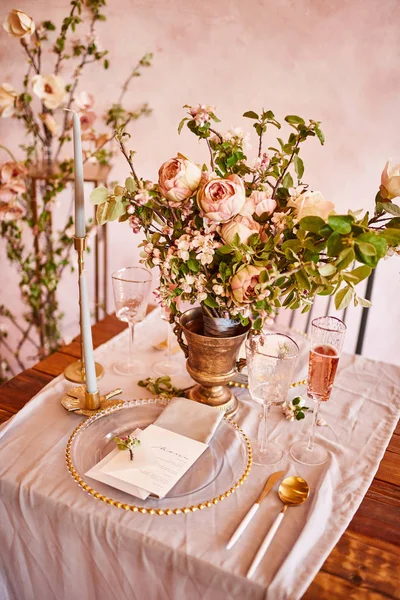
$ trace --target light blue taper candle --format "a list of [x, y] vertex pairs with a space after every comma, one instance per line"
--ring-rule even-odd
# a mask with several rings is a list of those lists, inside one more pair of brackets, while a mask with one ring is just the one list
[[75, 194], [75, 236], [79, 238], [84, 238], [86, 233], [85, 222], [84, 193], [84, 185], [83, 164], [82, 153], [81, 136], [80, 119], [78, 114], [73, 111], [73, 134], [74, 156]]
[[88, 289], [86, 274], [86, 270], [83, 270], [80, 276], [79, 280], [81, 300], [81, 315], [82, 329], [81, 333], [83, 341], [84, 358], [86, 378], [86, 384], [87, 392], [92, 393], [97, 392], [97, 387], [95, 365], [93, 349], [92, 335], [90, 313]]

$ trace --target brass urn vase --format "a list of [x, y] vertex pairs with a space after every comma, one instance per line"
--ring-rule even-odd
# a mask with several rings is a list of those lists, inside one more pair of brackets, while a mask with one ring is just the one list
[[187, 311], [181, 316], [179, 324], [176, 325], [175, 330], [179, 343], [187, 359], [186, 367], [189, 374], [197, 384], [188, 391], [188, 398], [217, 408], [229, 416], [234, 415], [238, 408], [238, 400], [232, 392], [226, 385], [245, 364], [245, 359], [238, 360], [239, 350], [248, 333], [249, 327], [235, 325], [234, 335], [230, 336], [225, 332], [225, 337], [211, 337], [204, 334], [204, 325], [202, 308], [194, 308]]

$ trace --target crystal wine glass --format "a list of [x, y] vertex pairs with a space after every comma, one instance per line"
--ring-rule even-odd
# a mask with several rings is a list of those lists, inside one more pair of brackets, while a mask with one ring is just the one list
[[170, 321], [171, 313], [167, 306], [162, 308], [161, 318], [166, 322], [167, 326], [167, 346], [166, 355], [164, 359], [156, 362], [153, 365], [153, 369], [156, 374], [161, 376], [166, 375], [170, 376], [179, 374], [183, 371], [182, 366], [173, 360], [173, 334], [172, 327]]
[[124, 375], [132, 375], [141, 376], [144, 372], [144, 364], [139, 360], [134, 358], [133, 350], [134, 334], [134, 328], [135, 324], [141, 322], [144, 318], [147, 310], [149, 294], [151, 289], [152, 277], [150, 271], [141, 267], [128, 267], [116, 271], [112, 277], [117, 319], [128, 323], [129, 329], [129, 353], [127, 359], [114, 363], [114, 370], [118, 373]]
[[269, 465], [279, 462], [283, 455], [282, 450], [274, 443], [268, 440], [268, 419], [272, 403], [280, 403], [285, 400], [290, 384], [293, 380], [293, 376], [299, 350], [295, 341], [287, 335], [279, 333], [261, 333], [249, 337], [245, 343], [249, 388], [252, 398], [263, 406], [263, 416], [259, 427], [257, 445], [254, 452], [254, 464]]
[[346, 326], [339, 318], [329, 316], [313, 319], [311, 327], [311, 346], [309, 358], [308, 383], [307, 394], [314, 402], [314, 418], [308, 441], [301, 441], [293, 444], [290, 450], [291, 456], [300, 463], [308, 465], [319, 465], [325, 463], [328, 458], [328, 452], [323, 446], [315, 443], [315, 430], [318, 419], [321, 401], [329, 401], [338, 365], [340, 352], [342, 348], [346, 331]]

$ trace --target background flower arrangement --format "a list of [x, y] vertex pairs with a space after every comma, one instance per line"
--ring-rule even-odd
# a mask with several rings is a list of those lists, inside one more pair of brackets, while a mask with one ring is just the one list
[[[376, 197], [374, 215], [350, 210], [346, 215], [336, 215], [333, 204], [311, 189], [304, 181], [304, 164], [300, 156], [301, 145], [310, 137], [317, 137], [323, 145], [324, 139], [319, 122], [292, 115], [284, 117], [291, 130], [287, 140], [278, 137], [275, 145], [264, 149], [264, 137], [269, 127], [282, 128], [272, 111], [247, 112], [243, 115], [252, 120], [258, 139], [258, 152], [253, 164], [247, 158], [249, 135], [236, 128], [224, 134], [215, 129], [218, 122], [214, 108], [207, 105], [186, 106], [189, 115], [181, 121], [178, 131], [185, 125], [208, 145], [211, 168], [198, 166], [181, 154], [160, 166], [158, 184], [138, 178], [133, 163], [133, 153], [126, 149], [127, 135], [121, 127], [115, 137], [132, 171], [124, 186], [118, 185], [110, 192], [102, 186], [93, 191], [91, 201], [98, 205], [97, 219], [100, 224], [111, 220], [128, 221], [134, 232], [144, 231], [146, 238], [143, 244], [143, 262], [149, 267], [159, 266], [161, 283], [155, 292], [161, 304], [169, 307], [174, 315], [179, 314], [179, 302], [200, 303], [206, 315], [232, 319], [258, 330], [272, 318], [279, 306], [308, 312], [316, 295], [335, 295], [336, 309], [343, 309], [352, 301], [367, 307], [369, 302], [357, 295], [355, 286], [370, 275], [371, 271], [388, 252], [398, 251], [400, 240], [400, 208], [391, 201], [400, 195], [400, 167], [387, 164], [382, 175], [382, 184]], [[361, 264], [353, 269], [354, 261]]]
[[[59, 31], [51, 21], [37, 23], [23, 11], [11, 10], [3, 24], [5, 31], [19, 42], [27, 60], [27, 70], [21, 86], [5, 82], [0, 87], [0, 117], [13, 118], [19, 122], [24, 142], [20, 147], [23, 158], [17, 158], [5, 146], [0, 146], [8, 159], [0, 168], [0, 232], [6, 243], [7, 257], [17, 268], [20, 274], [19, 286], [26, 309], [23, 323], [19, 321], [8, 307], [0, 305], [0, 315], [19, 331], [19, 338], [15, 347], [11, 347], [8, 337], [8, 327], [3, 325], [0, 332], [0, 345], [11, 353], [19, 369], [25, 369], [21, 354], [27, 343], [32, 351], [32, 360], [36, 360], [54, 350], [60, 344], [62, 315], [59, 311], [56, 292], [64, 270], [69, 267], [69, 258], [72, 245], [73, 221], [70, 217], [61, 230], [56, 232], [52, 222], [52, 211], [57, 197], [66, 187], [73, 174], [72, 148], [70, 144], [72, 124], [71, 114], [61, 109], [70, 108], [79, 112], [83, 139], [84, 162], [107, 167], [113, 154], [112, 142], [114, 130], [150, 113], [147, 103], [134, 110], [126, 110], [122, 103], [133, 79], [141, 75], [142, 69], [151, 65], [152, 54], [143, 55], [123, 84], [119, 96], [102, 118], [103, 126], [99, 132], [95, 127], [96, 115], [93, 96], [87, 91], [79, 91], [79, 84], [88, 65], [99, 62], [105, 69], [109, 68], [108, 51], [102, 48], [96, 34], [96, 24], [106, 19], [102, 11], [106, 4], [105, 0], [73, 0], [70, 5], [70, 12], [63, 20]], [[3, 359], [0, 370], [0, 381], [13, 374], [15, 365]], [[32, 177], [41, 176], [39, 183], [40, 198], [36, 198]], [[48, 55], [53, 57], [53, 66], [49, 68]]]

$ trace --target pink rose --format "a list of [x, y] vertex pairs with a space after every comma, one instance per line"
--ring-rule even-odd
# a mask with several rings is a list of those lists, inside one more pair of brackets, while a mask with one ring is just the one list
[[291, 198], [288, 203], [288, 206], [294, 208], [296, 220], [299, 221], [303, 218], [309, 216], [317, 216], [325, 220], [327, 219], [330, 214], [334, 211], [335, 205], [331, 202], [325, 199], [319, 191], [313, 192], [307, 191], [299, 195]]
[[269, 215], [274, 211], [277, 205], [276, 201], [270, 197], [270, 193], [263, 191], [253, 191], [250, 196], [247, 198], [244, 206], [240, 213], [242, 215], [247, 216], [251, 216], [255, 213], [259, 217], [265, 213]]
[[222, 225], [221, 230], [221, 236], [224, 242], [228, 244], [232, 243], [236, 234], [238, 234], [241, 243], [246, 244], [250, 236], [254, 233], [260, 233], [260, 225], [250, 217], [238, 215], [228, 222]]
[[239, 270], [233, 277], [231, 281], [231, 289], [233, 298], [237, 304], [244, 304], [253, 302], [256, 295], [254, 289], [259, 283], [259, 277], [264, 268], [251, 265], [247, 265]]
[[381, 184], [380, 188], [381, 194], [385, 199], [390, 200], [400, 196], [400, 164], [394, 165], [392, 167], [389, 160], [386, 164], [381, 176]]
[[233, 174], [224, 179], [212, 179], [202, 187], [200, 189], [197, 196], [197, 201], [200, 208], [208, 219], [222, 223], [227, 222], [239, 213], [243, 207], [246, 199], [245, 192], [245, 187], [243, 181], [239, 176]]
[[159, 188], [161, 192], [173, 205], [177, 206], [190, 197], [199, 186], [202, 172], [200, 168], [195, 164], [179, 153], [177, 157], [166, 162], [159, 168]]

